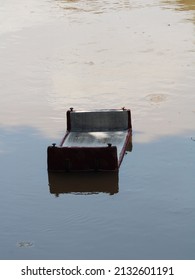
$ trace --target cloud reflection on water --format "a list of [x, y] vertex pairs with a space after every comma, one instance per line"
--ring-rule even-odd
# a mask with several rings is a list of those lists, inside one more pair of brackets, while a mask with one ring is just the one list
[[[21, 31], [13, 29], [11, 33], [0, 35], [3, 43], [0, 49], [1, 66], [0, 71], [1, 99], [0, 124], [6, 127], [26, 125], [37, 128], [47, 136], [60, 137], [61, 133], [65, 128], [65, 111], [72, 106], [76, 109], [113, 108], [119, 108], [125, 106], [131, 109], [134, 125], [138, 130], [143, 132], [148, 140], [152, 137], [180, 133], [186, 130], [194, 129], [194, 107], [193, 103], [195, 67], [193, 63], [195, 54], [193, 26], [189, 22], [183, 21], [185, 15], [172, 9], [166, 10], [162, 8], [164, 2], [150, 1], [150, 7], [147, 1], [68, 1], [56, 0], [58, 1], [47, 2], [47, 9], [43, 6], [39, 6], [38, 1], [32, 1], [25, 9], [37, 11], [36, 16], [30, 19], [37, 24], [35, 25], [21, 21]], [[74, 14], [69, 11], [64, 16], [64, 6], [83, 7], [102, 12], [101, 14], [87, 13], [81, 12]], [[26, 19], [26, 10], [23, 16], [17, 9], [11, 14], [14, 21], [19, 17]], [[48, 21], [48, 16], [52, 11], [54, 15], [53, 22]], [[170, 7], [176, 7], [170, 3], [178, 3], [182, 1], [166, 1]], [[59, 4], [63, 9], [53, 9], [54, 2], [59, 8]], [[35, 17], [41, 18], [44, 13], [43, 21], [36, 21]], [[9, 4], [5, 14], [10, 15]], [[52, 7], [48, 7], [51, 2]]]

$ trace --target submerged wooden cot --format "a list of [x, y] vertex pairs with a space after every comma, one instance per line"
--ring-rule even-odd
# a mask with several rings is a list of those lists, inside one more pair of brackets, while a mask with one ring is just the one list
[[131, 113], [129, 109], [123, 108], [119, 110], [112, 109], [112, 110], [77, 111], [76, 111], [71, 108], [67, 112], [67, 131], [59, 146], [53, 145], [48, 147], [47, 152], [47, 159], [48, 171], [118, 171], [128, 145], [131, 140], [132, 127], [131, 122]]

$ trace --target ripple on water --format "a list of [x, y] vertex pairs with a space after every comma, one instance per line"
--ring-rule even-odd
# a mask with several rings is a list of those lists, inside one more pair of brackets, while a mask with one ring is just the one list
[[166, 94], [150, 94], [146, 96], [145, 99], [150, 102], [152, 103], [156, 103], [156, 104], [164, 102], [166, 102], [168, 98], [168, 95]]
[[66, 11], [77, 12], [86, 12], [96, 14], [101, 14], [106, 12], [110, 10], [118, 11], [121, 10], [128, 10], [134, 8], [138, 8], [154, 6], [156, 3], [152, 1], [151, 2], [150, 4], [146, 3], [145, 2], [136, 0], [137, 1], [118, 1], [118, 2], [111, 0], [98, 1], [98, 0], [83, 1], [77, 0], [57, 0], [57, 4]]

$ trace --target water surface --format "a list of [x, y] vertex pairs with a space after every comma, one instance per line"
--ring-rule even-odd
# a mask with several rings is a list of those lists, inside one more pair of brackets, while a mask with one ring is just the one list
[[[194, 193], [195, 109], [194, 95], [195, 81], [195, 8], [194, 1], [169, 1], [165, 0], [151, 1], [140, 0], [132, 1], [86, 1], [41, 0], [20, 1], [20, 5], [10, 0], [0, 0], [0, 95], [1, 99], [0, 112], [0, 165], [1, 169], [0, 184], [2, 194], [0, 200], [1, 209], [0, 252], [0, 259], [195, 259], [195, 227], [193, 221], [195, 213]], [[46, 157], [46, 147], [54, 141], [59, 143], [65, 131], [65, 111], [70, 107], [77, 109], [112, 108], [124, 107], [132, 109], [133, 131], [132, 144], [123, 161], [118, 176], [101, 178], [92, 175], [77, 177], [75, 181], [70, 178], [56, 178], [51, 182], [47, 174]], [[68, 180], [68, 187], [64, 190], [60, 184], [64, 184], [63, 180]]]

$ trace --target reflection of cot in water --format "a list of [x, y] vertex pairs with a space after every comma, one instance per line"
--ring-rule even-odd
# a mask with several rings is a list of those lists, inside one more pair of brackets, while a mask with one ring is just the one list
[[65, 194], [69, 193], [76, 194], [82, 194], [87, 195], [91, 194], [106, 193], [112, 195], [118, 193], [118, 172], [85, 172], [66, 172], [65, 173], [59, 172], [48, 172], [48, 177], [49, 187], [50, 193], [59, 196], [59, 194]]
[[79, 111], [76, 111], [71, 108], [67, 112], [67, 131], [59, 146], [53, 145], [48, 147], [47, 154], [48, 171], [58, 172], [83, 171], [118, 171], [123, 159], [126, 149], [132, 150], [132, 136], [131, 113], [129, 109], [123, 108], [119, 110], [114, 109], [110, 110]]

